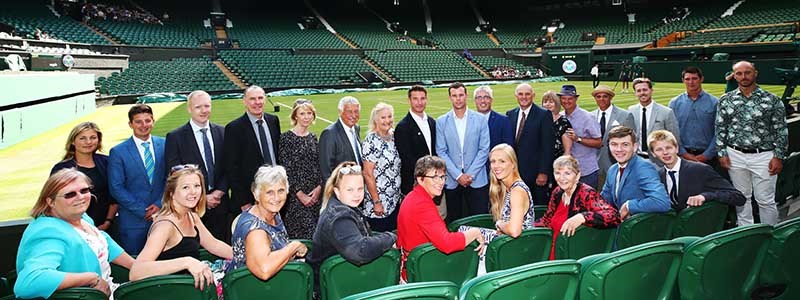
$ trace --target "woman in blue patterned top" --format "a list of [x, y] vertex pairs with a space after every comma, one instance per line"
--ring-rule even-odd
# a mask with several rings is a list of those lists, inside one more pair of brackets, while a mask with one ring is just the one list
[[251, 190], [257, 202], [251, 208], [241, 213], [235, 226], [232, 238], [233, 259], [228, 268], [229, 272], [246, 265], [254, 276], [262, 280], [267, 280], [281, 270], [285, 264], [296, 257], [304, 257], [307, 251], [306, 246], [297, 241], [289, 241], [287, 233], [279, 213], [286, 201], [288, 190], [288, 181], [285, 169], [280, 166], [262, 166], [257, 170]]
[[369, 131], [363, 143], [363, 173], [367, 191], [363, 211], [372, 230], [384, 232], [395, 230], [397, 226], [397, 207], [403, 195], [400, 191], [400, 172], [401, 164], [399, 154], [395, 146], [393, 131], [393, 107], [388, 104], [381, 102], [372, 110], [369, 122]]

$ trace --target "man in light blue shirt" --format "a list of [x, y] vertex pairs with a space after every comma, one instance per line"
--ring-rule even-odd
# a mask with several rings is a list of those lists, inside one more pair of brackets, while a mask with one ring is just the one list
[[680, 131], [679, 155], [684, 159], [708, 164], [719, 170], [716, 155], [715, 123], [718, 99], [714, 96], [707, 93], [702, 89], [703, 75], [701, 69], [690, 65], [682, 71], [682, 79], [687, 91], [675, 97], [670, 101], [669, 106], [676, 115]]
[[436, 120], [436, 154], [446, 162], [447, 178], [445, 184], [445, 199], [447, 206], [447, 218], [448, 222], [464, 217], [479, 214], [489, 213], [489, 183], [486, 168], [486, 161], [488, 160], [490, 140], [489, 129], [486, 118], [479, 113], [468, 109], [466, 104], [467, 94], [466, 86], [457, 82], [450, 85], [448, 92], [453, 109]]
[[579, 107], [577, 103], [579, 95], [574, 85], [563, 85], [561, 91], [557, 94], [560, 98], [561, 104], [565, 111], [565, 115], [573, 127], [566, 131], [567, 136], [573, 140], [573, 145], [571, 153], [574, 158], [578, 161], [581, 175], [580, 181], [589, 185], [597, 190], [599, 178], [598, 152], [602, 145], [602, 136], [599, 124], [591, 113]]

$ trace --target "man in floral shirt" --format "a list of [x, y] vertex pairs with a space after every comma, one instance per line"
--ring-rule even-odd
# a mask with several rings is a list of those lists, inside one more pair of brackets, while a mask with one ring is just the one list
[[747, 61], [740, 61], [733, 65], [733, 74], [738, 84], [738, 89], [728, 92], [719, 99], [718, 110], [716, 121], [716, 144], [721, 166], [729, 171], [730, 178], [735, 188], [742, 192], [748, 199], [744, 206], [737, 207], [737, 225], [751, 224], [754, 222], [750, 197], [753, 195], [758, 204], [761, 223], [774, 224], [778, 223], [778, 212], [775, 197], [777, 177], [782, 168], [782, 162], [788, 150], [788, 131], [783, 103], [777, 96], [762, 89], [755, 83], [758, 73], [753, 64]]

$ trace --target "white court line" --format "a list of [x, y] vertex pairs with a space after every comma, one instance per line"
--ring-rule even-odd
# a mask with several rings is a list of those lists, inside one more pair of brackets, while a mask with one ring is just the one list
[[[323, 118], [319, 116], [317, 116], [316, 119], [318, 119], [328, 123], [329, 124], [333, 124], [334, 122], [327, 119]], [[292, 109], [292, 107], [282, 103], [276, 101], [277, 104], [287, 108], [290, 109]]]

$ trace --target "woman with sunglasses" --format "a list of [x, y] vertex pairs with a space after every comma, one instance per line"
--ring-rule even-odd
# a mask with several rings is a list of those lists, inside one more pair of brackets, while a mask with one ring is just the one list
[[195, 280], [195, 287], [202, 289], [213, 282], [213, 275], [210, 266], [200, 260], [199, 250], [201, 246], [212, 254], [222, 258], [228, 259], [232, 258], [232, 250], [230, 246], [214, 237], [205, 226], [200, 219], [205, 212], [206, 206], [205, 182], [202, 173], [196, 165], [179, 165], [173, 167], [166, 182], [161, 209], [154, 217], [143, 249], [138, 256], [129, 274], [131, 280], [139, 280], [153, 276], [180, 273], [187, 273], [193, 276]]
[[26, 228], [19, 246], [16, 262], [18, 276], [14, 286], [14, 294], [20, 298], [49, 298], [55, 291], [75, 287], [90, 287], [101, 291], [107, 295], [111, 295], [116, 286], [112, 281], [110, 262], [130, 269], [134, 260], [112, 239], [104, 232], [95, 227], [93, 221], [85, 214], [91, 202], [91, 180], [84, 174], [74, 169], [64, 169], [56, 172], [47, 179], [30, 214], [34, 219]]
[[84, 122], [75, 126], [69, 134], [65, 147], [66, 152], [62, 160], [52, 168], [51, 174], [65, 168], [75, 168], [90, 178], [92, 182], [92, 192], [93, 198], [89, 205], [87, 213], [97, 228], [104, 231], [108, 231], [117, 212], [118, 206], [109, 191], [107, 175], [108, 156], [98, 153], [102, 148], [102, 133], [97, 125], [92, 122]]
[[289, 183], [288, 198], [284, 215], [286, 220], [285, 226], [290, 238], [301, 239], [311, 239], [318, 220], [320, 207], [322, 176], [319, 166], [318, 149], [318, 140], [315, 134], [309, 131], [309, 127], [313, 124], [316, 117], [316, 111], [311, 101], [302, 98], [295, 101], [290, 116], [291, 122], [294, 127], [280, 135], [278, 159], [286, 170]]
[[298, 241], [290, 241], [285, 227], [279, 212], [286, 202], [289, 186], [286, 171], [282, 166], [262, 166], [256, 172], [251, 189], [255, 199], [255, 205], [240, 214], [236, 223], [232, 237], [233, 253], [233, 260], [229, 263], [227, 273], [245, 266], [256, 277], [262, 280], [267, 280], [277, 273], [291, 260], [297, 257], [304, 257], [308, 251], [306, 246]]
[[364, 184], [361, 167], [354, 162], [343, 162], [334, 169], [331, 176], [326, 183], [320, 219], [313, 237], [313, 248], [308, 260], [315, 271], [315, 290], [318, 290], [319, 274], [319, 269], [324, 260], [334, 255], [339, 254], [348, 261], [357, 265], [362, 265], [370, 262], [379, 257], [393, 246], [396, 240], [396, 235], [391, 232], [380, 233], [371, 231], [360, 209], [360, 205], [364, 198]]

